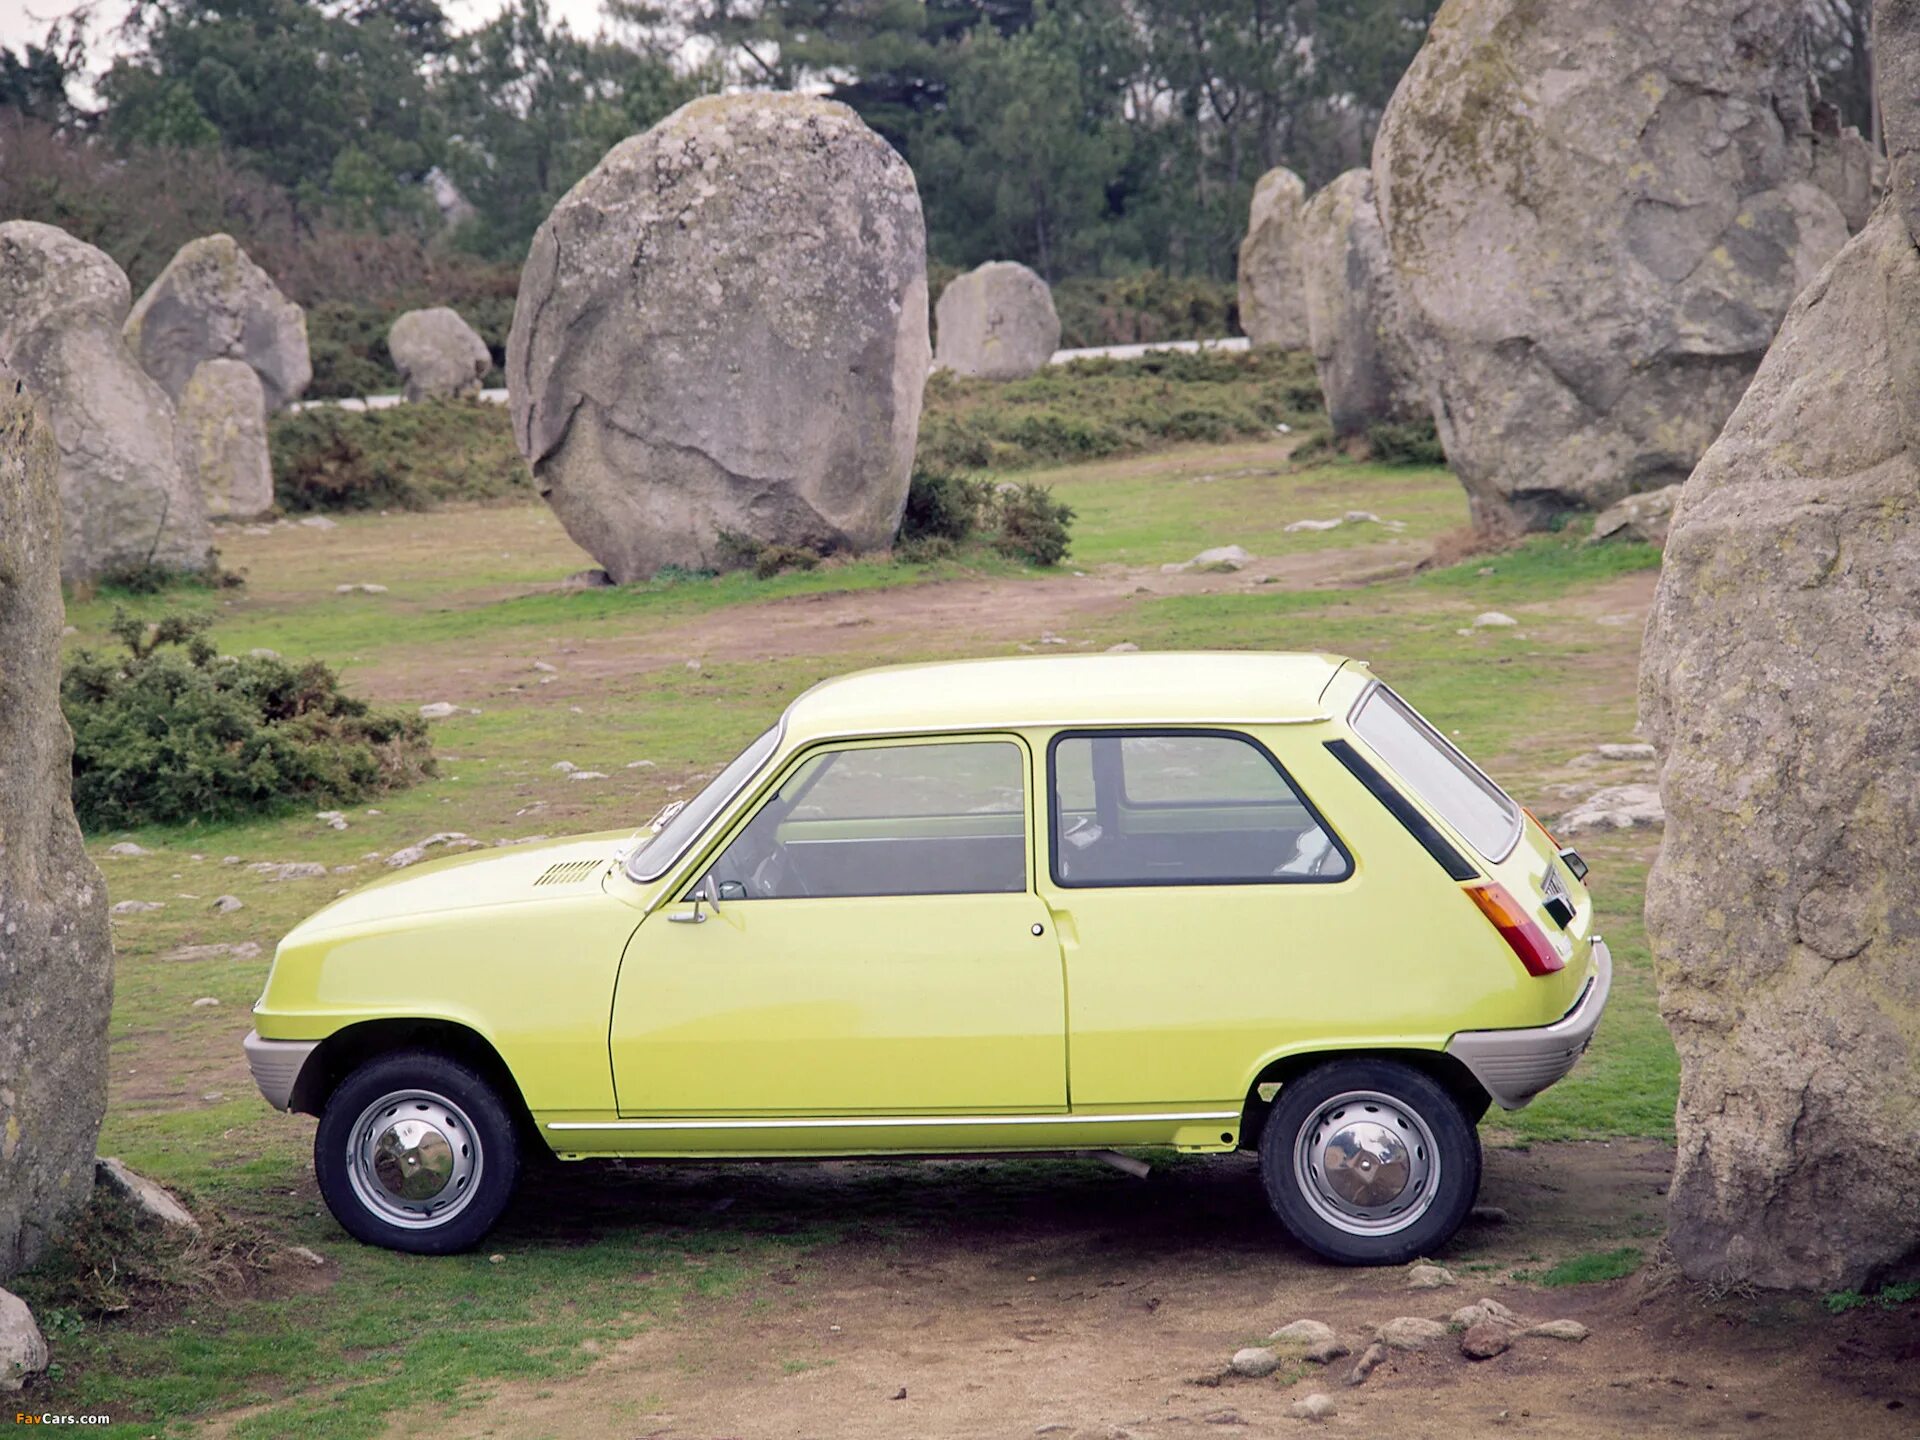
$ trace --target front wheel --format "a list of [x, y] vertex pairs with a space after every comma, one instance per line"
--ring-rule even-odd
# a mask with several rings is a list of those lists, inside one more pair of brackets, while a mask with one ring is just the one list
[[315, 1171], [324, 1200], [343, 1228], [363, 1242], [416, 1254], [452, 1254], [475, 1246], [493, 1226], [510, 1200], [519, 1172], [519, 1145], [511, 1113], [492, 1087], [472, 1069], [445, 1056], [424, 1050], [381, 1056], [353, 1070], [328, 1100], [315, 1137]]
[[1260, 1142], [1260, 1171], [1272, 1209], [1295, 1237], [1324, 1257], [1347, 1264], [1392, 1265], [1435, 1253], [1466, 1219], [1477, 1193], [1482, 1159], [1477, 1133], [1459, 1102], [1430, 1075], [1390, 1060], [1356, 1059], [1327, 1063], [1284, 1085], [1269, 1115]]

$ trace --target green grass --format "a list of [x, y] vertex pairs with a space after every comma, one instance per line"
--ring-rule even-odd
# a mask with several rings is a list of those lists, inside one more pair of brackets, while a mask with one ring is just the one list
[[1644, 1253], [1636, 1247], [1623, 1247], [1616, 1249], [1582, 1254], [1560, 1262], [1543, 1271], [1518, 1276], [1530, 1283], [1551, 1288], [1604, 1283], [1623, 1278], [1636, 1272], [1644, 1263]]

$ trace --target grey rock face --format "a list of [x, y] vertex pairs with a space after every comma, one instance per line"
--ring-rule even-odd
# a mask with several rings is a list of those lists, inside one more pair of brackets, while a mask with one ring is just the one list
[[59, 704], [60, 640], [64, 617], [60, 586], [61, 519], [56, 487], [57, 451], [41, 417], [13, 376], [0, 369], [0, 934], [0, 1280], [31, 1264], [92, 1191], [95, 1142], [105, 1105], [111, 958], [105, 883], [84, 849], [71, 804], [71, 735]]
[[58, 482], [63, 529], [62, 575], [70, 584], [89, 581], [111, 570], [152, 562], [173, 569], [203, 569], [212, 557], [201, 498], [179, 464], [174, 408], [162, 390], [143, 372], [121, 338], [131, 292], [124, 275], [106, 254], [51, 226], [25, 221], [0, 223], [0, 356], [43, 408], [59, 451]]
[[274, 495], [266, 422], [265, 394], [257, 373], [243, 362], [225, 358], [207, 361], [196, 368], [183, 391], [178, 413], [182, 459], [198, 487], [208, 518], [243, 520], [256, 518], [272, 509]]
[[[1659, 780], [1668, 825], [1645, 902], [1663, 1013], [1681, 1057], [1676, 1168], [1668, 1199], [1671, 1249], [1688, 1277], [1825, 1291], [1866, 1285], [1877, 1272], [1920, 1254], [1920, 1188], [1912, 1184], [1911, 1157], [1920, 1151], [1920, 908], [1910, 883], [1909, 853], [1920, 812], [1920, 517], [1920, 251], [1901, 208], [1888, 203], [1796, 304], [1746, 397], [1687, 485], [1669, 539], [1641, 662], [1641, 716], [1665, 755]], [[1881, 51], [1912, 59], [1920, 27], [1891, 25], [1880, 8]]]
[[1044, 367], [1058, 348], [1061, 328], [1048, 285], [1040, 276], [1021, 263], [992, 261], [955, 278], [942, 292], [936, 305], [937, 361], [958, 374], [991, 379], [1015, 379], [1034, 374]]
[[1428, 413], [1412, 354], [1403, 337], [1399, 300], [1370, 172], [1358, 170], [1345, 173], [1307, 203], [1298, 226], [1299, 267], [1309, 337], [1319, 379], [1337, 435], [1358, 434], [1375, 423], [1411, 421]]
[[126, 320], [126, 339], [145, 368], [177, 404], [193, 371], [208, 359], [230, 358], [245, 361], [259, 373], [270, 410], [278, 410], [302, 394], [312, 377], [304, 310], [285, 297], [266, 272], [257, 267], [230, 236], [218, 233], [186, 243], [143, 295]]
[[481, 336], [449, 307], [407, 311], [394, 321], [387, 338], [388, 350], [405, 383], [405, 397], [410, 403], [432, 397], [449, 397], [477, 390], [492, 362], [490, 352]]
[[1790, 303], [1848, 238], [1842, 211], [1814, 180], [1814, 142], [1802, 10], [1796, 0], [1617, 0], [1601, 8], [1523, 0], [1447, 0], [1382, 122], [1373, 168], [1407, 326], [1445, 448], [1481, 522], [1541, 529], [1569, 510], [1600, 510], [1629, 494], [1684, 480], [1738, 403]]
[[1241, 327], [1254, 344], [1298, 350], [1309, 344], [1307, 304], [1303, 289], [1299, 250], [1301, 217], [1307, 198], [1305, 183], [1292, 171], [1280, 166], [1261, 176], [1251, 199], [1248, 229], [1238, 251], [1238, 297]]
[[924, 224], [911, 170], [844, 105], [791, 93], [698, 99], [614, 149], [559, 203], [537, 234], [524, 268], [506, 364], [516, 437], [542, 492], [573, 537], [621, 584], [668, 566], [716, 564], [719, 531], [824, 550], [876, 548], [890, 543], [903, 511], [929, 359]]

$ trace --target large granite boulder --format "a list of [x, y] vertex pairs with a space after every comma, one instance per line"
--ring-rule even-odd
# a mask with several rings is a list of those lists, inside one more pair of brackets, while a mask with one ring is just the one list
[[428, 398], [458, 396], [478, 389], [493, 360], [484, 339], [450, 307], [406, 311], [394, 321], [387, 338], [388, 351], [405, 384], [405, 398], [413, 403]]
[[936, 362], [961, 375], [999, 380], [1022, 378], [1044, 369], [1059, 346], [1061, 326], [1047, 282], [1032, 270], [1018, 262], [988, 262], [955, 278], [943, 290], [935, 306]]
[[71, 802], [71, 735], [59, 704], [60, 648], [64, 617], [60, 586], [61, 508], [56, 481], [61, 458], [47, 423], [15, 376], [0, 365], [0, 934], [0, 1281], [31, 1264], [92, 1190], [95, 1144], [105, 1105], [111, 958], [105, 883], [84, 849]]
[[195, 369], [207, 359], [230, 358], [245, 361], [259, 373], [270, 410], [278, 410], [299, 397], [313, 378], [304, 311], [282, 293], [267, 273], [254, 263], [229, 235], [215, 233], [184, 244], [139, 300], [126, 320], [126, 337], [142, 365], [177, 403]]
[[263, 387], [255, 370], [241, 361], [223, 358], [208, 361], [197, 367], [184, 390], [178, 412], [183, 462], [192, 474], [210, 519], [246, 520], [256, 518], [273, 508], [274, 496]]
[[0, 223], [0, 361], [10, 365], [44, 409], [60, 452], [58, 483], [63, 521], [62, 574], [72, 584], [150, 563], [174, 570], [203, 570], [212, 559], [206, 518], [197, 490], [183, 469], [176, 445], [176, 414], [166, 394], [140, 368], [121, 336], [131, 296], [127, 278], [107, 255], [51, 226], [29, 221]]
[[1733, 411], [1792, 300], [1847, 239], [1846, 219], [1815, 179], [1811, 89], [1800, 0], [1614, 0], [1603, 7], [1522, 0], [1446, 0], [1386, 113], [1375, 145], [1374, 174], [1408, 329], [1446, 450], [1481, 522], [1533, 528], [1686, 478]]
[[1901, 210], [1888, 203], [1794, 306], [1751, 388], [1682, 491], [1641, 662], [1642, 721], [1664, 751], [1660, 781], [1668, 830], [1648, 884], [1646, 916], [1657, 964], [1661, 1006], [1682, 1060], [1676, 1169], [1668, 1200], [1672, 1250], [1688, 1276], [1771, 1287], [1852, 1288], [1920, 1255], [1920, 1192], [1911, 1175], [1920, 1146], [1920, 902], [1911, 883], [1913, 837], [1920, 822], [1920, 336], [1920, 248]]
[[1248, 229], [1238, 251], [1238, 299], [1241, 328], [1254, 344], [1296, 350], [1305, 348], [1309, 341], [1307, 304], [1302, 287], [1299, 226], [1307, 197], [1305, 184], [1294, 171], [1281, 167], [1269, 171], [1258, 181], [1251, 200]]
[[698, 99], [614, 149], [560, 201], [536, 235], [524, 267], [506, 365], [516, 437], [541, 490], [573, 537], [619, 582], [645, 578], [666, 566], [708, 567], [722, 562], [721, 532], [822, 550], [879, 548], [891, 542], [904, 507], [929, 359], [924, 222], [911, 170], [847, 107], [815, 96], [760, 93]]
[[1376, 423], [1419, 420], [1428, 414], [1412, 354], [1403, 336], [1399, 298], [1369, 171], [1355, 169], [1339, 177], [1309, 201], [1298, 223], [1298, 273], [1313, 356], [1333, 427], [1341, 437], [1362, 432]]

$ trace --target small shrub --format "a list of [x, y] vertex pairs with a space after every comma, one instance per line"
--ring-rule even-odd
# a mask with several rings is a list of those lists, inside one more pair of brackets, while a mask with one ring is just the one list
[[277, 416], [270, 421], [269, 438], [277, 503], [289, 512], [391, 508], [425, 509], [446, 500], [487, 500], [530, 495], [528, 474], [513, 439], [507, 408], [476, 400], [439, 399], [365, 412], [323, 406]]
[[999, 490], [991, 509], [994, 547], [1003, 554], [1042, 566], [1055, 565], [1066, 555], [1070, 541], [1070, 525], [1075, 513], [1070, 506], [1055, 499], [1049, 489], [1029, 482]]
[[1387, 465], [1422, 466], [1441, 466], [1446, 464], [1446, 457], [1433, 421], [1429, 418], [1417, 421], [1401, 423], [1379, 423], [1368, 428], [1366, 436], [1372, 456], [1376, 462]]
[[117, 610], [110, 631], [126, 647], [124, 656], [81, 650], [66, 663], [61, 686], [62, 705], [74, 733], [73, 799], [81, 824], [89, 831], [144, 825], [228, 820], [323, 801], [350, 802], [414, 783], [434, 770], [425, 723], [416, 717], [378, 711], [341, 690], [336, 675], [320, 661], [297, 666], [269, 656], [221, 657], [206, 634], [211, 617], [172, 615], [154, 624]]

